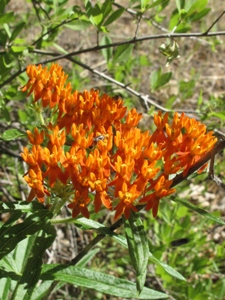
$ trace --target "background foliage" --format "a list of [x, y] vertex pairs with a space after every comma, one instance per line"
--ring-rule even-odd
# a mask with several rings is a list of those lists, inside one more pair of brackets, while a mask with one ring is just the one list
[[[73, 88], [81, 91], [85, 89], [96, 88], [111, 95], [122, 95], [128, 107], [135, 107], [144, 114], [143, 128], [154, 129], [152, 116], [157, 109], [183, 111], [208, 125], [208, 129], [222, 133], [225, 119], [224, 94], [224, 65], [223, 61], [224, 45], [224, 16], [215, 22], [222, 12], [223, 1], [164, 0], [152, 1], [80, 1], [58, 0], [29, 1], [1, 0], [0, 5], [0, 128], [2, 136], [0, 147], [0, 188], [2, 220], [1, 236], [3, 240], [0, 251], [1, 261], [0, 299], [17, 299], [21, 295], [26, 299], [91, 299], [123, 299], [128, 296], [127, 285], [124, 291], [120, 281], [117, 291], [111, 277], [105, 277], [99, 280], [98, 292], [92, 290], [96, 287], [94, 270], [135, 282], [135, 273], [124, 240], [117, 241], [109, 236], [101, 241], [89, 254], [85, 261], [79, 263], [80, 268], [86, 265], [89, 272], [87, 277], [81, 269], [72, 267], [66, 271], [59, 270], [54, 272], [58, 285], [49, 293], [52, 265], [41, 267], [43, 253], [45, 263], [67, 263], [100, 231], [100, 223], [108, 227], [113, 221], [113, 215], [102, 212], [96, 216], [97, 223], [88, 223], [82, 218], [65, 225], [55, 221], [56, 229], [49, 223], [51, 216], [35, 203], [29, 204], [20, 201], [25, 200], [28, 192], [22, 177], [26, 170], [19, 153], [27, 142], [24, 132], [38, 125], [38, 118], [31, 104], [31, 97], [26, 99], [18, 88], [24, 85], [27, 79], [25, 69], [28, 64], [47, 64], [57, 61], [69, 75]], [[147, 232], [149, 249], [153, 256], [149, 258], [145, 286], [157, 291], [168, 294], [168, 299], [225, 299], [224, 223], [218, 224], [198, 214], [180, 202], [185, 201], [206, 209], [217, 217], [224, 218], [224, 191], [218, 188], [215, 183], [209, 181], [205, 173], [199, 176], [193, 176], [180, 184], [175, 197], [162, 201], [159, 215], [155, 221], [149, 213], [140, 212], [144, 231]], [[35, 278], [31, 271], [39, 266], [43, 282], [38, 288], [34, 288]], [[218, 159], [215, 172], [224, 177], [224, 160], [222, 154]], [[129, 226], [117, 230], [122, 237], [129, 233]], [[69, 213], [65, 208], [60, 217], [69, 217]], [[22, 294], [27, 284], [30, 289], [28, 294]], [[37, 247], [38, 237], [43, 242], [42, 247]], [[157, 296], [150, 298], [146, 291], [146, 299], [157, 299]], [[109, 297], [109, 285], [114, 294]], [[76, 273], [76, 280], [68, 275]], [[79, 280], [83, 276], [91, 281]], [[17, 237], [12, 244], [12, 235]], [[29, 264], [29, 273], [24, 272]], [[134, 295], [131, 287], [130, 298]]]

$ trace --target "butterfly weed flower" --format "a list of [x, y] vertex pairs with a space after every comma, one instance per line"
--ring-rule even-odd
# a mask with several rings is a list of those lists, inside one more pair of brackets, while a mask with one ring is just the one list
[[145, 205], [147, 210], [152, 210], [154, 218], [157, 215], [160, 199], [175, 192], [171, 175], [181, 173], [185, 176], [193, 165], [207, 152], [211, 150], [216, 142], [212, 132], [207, 132], [205, 125], [183, 114], [174, 113], [173, 118], [170, 122], [168, 113], [164, 114], [160, 112], [154, 116], [155, 132], [143, 131], [137, 126], [143, 116], [134, 109], [127, 111], [122, 98], [115, 99], [106, 94], [100, 95], [99, 91], [93, 90], [80, 92], [72, 90], [71, 84], [66, 82], [67, 76], [59, 65], [53, 63], [50, 68], [31, 65], [27, 67], [28, 82], [21, 89], [29, 95], [34, 93], [34, 102], [41, 106], [43, 115], [47, 110], [50, 115], [50, 121], [46, 121], [41, 130], [35, 127], [33, 131], [26, 131], [31, 146], [23, 149], [22, 157], [29, 167], [24, 177], [31, 190], [27, 200], [31, 201], [36, 198], [41, 203], [51, 203], [56, 214], [66, 202], [71, 210], [74, 218], [81, 214], [86, 218], [90, 217], [88, 206], [92, 203], [96, 212], [103, 208], [110, 210], [115, 210], [115, 220], [124, 215], [128, 220], [131, 211], [138, 212], [137, 205]]

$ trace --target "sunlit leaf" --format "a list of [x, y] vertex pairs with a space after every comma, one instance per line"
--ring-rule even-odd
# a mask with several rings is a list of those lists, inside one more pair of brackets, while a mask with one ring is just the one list
[[137, 287], [138, 292], [140, 293], [144, 286], [146, 278], [148, 261], [149, 252], [148, 241], [142, 222], [138, 213], [131, 213], [129, 220], [125, 220], [125, 230], [128, 247], [131, 260], [136, 273]]
[[225, 222], [219, 218], [210, 213], [205, 210], [200, 208], [189, 202], [182, 199], [173, 197], [171, 195], [171, 199], [176, 202], [178, 202], [193, 210], [204, 217], [212, 221], [222, 225], [225, 225]]
[[0, 135], [1, 139], [9, 141], [9, 140], [13, 140], [19, 137], [24, 137], [25, 135], [25, 134], [20, 132], [19, 130], [15, 129], [8, 129], [10, 130], [6, 130], [1, 136]]
[[63, 268], [57, 265], [46, 265], [43, 269], [41, 279], [46, 280], [57, 280], [91, 289], [94, 289], [100, 292], [122, 298], [149, 299], [147, 300], [156, 299], [164, 299], [169, 297], [165, 294], [145, 287], [139, 296], [137, 294], [136, 286], [133, 282], [115, 277], [114, 276], [83, 268], [80, 268], [75, 266], [71, 266], [63, 269]]

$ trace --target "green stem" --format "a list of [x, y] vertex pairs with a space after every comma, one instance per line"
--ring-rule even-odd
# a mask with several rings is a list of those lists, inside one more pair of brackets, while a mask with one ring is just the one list
[[50, 210], [53, 214], [54, 216], [58, 214], [61, 209], [65, 204], [67, 200], [68, 199], [60, 198], [56, 198], [51, 202], [53, 202], [52, 206]]

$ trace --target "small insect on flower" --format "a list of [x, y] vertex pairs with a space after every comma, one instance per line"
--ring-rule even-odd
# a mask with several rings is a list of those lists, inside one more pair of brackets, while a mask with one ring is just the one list
[[100, 141], [100, 140], [104, 140], [105, 138], [105, 136], [104, 135], [101, 135], [97, 136], [93, 138], [94, 144], [98, 144], [96, 143]]
[[114, 101], [115, 100], [116, 101], [123, 98], [121, 94], [118, 94], [112, 97]]

